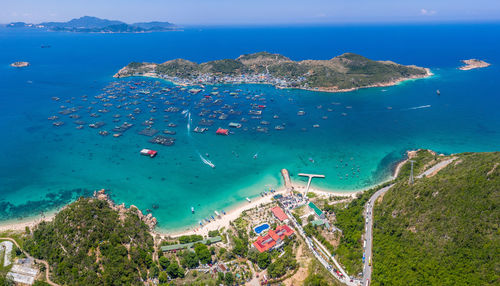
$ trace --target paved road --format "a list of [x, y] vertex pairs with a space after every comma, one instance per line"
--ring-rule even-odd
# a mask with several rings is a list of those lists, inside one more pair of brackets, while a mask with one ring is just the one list
[[[285, 212], [294, 225], [297, 229], [300, 236], [302, 236], [308, 247], [320, 263], [337, 279], [341, 282], [349, 286], [356, 286], [360, 283], [355, 281], [350, 282], [350, 277], [346, 275], [341, 278], [337, 273], [333, 271], [334, 267], [319, 254], [314, 243], [312, 239], [308, 237], [300, 224], [296, 220], [289, 210], [285, 208]], [[330, 256], [341, 273], [346, 273], [340, 266], [334, 257]]]
[[49, 273], [49, 265], [46, 261], [37, 259], [31, 256], [21, 248], [17, 242], [13, 239], [9, 237], [0, 237], [0, 240], [8, 240], [12, 242], [29, 258], [33, 259], [35, 262], [44, 264], [46, 269], [45, 274], [47, 283], [53, 286], [59, 286], [61, 285], [57, 284], [50, 280]]
[[392, 184], [377, 191], [369, 200], [366, 205], [365, 212], [365, 237], [366, 243], [364, 255], [365, 255], [365, 259], [363, 269], [363, 274], [362, 285], [366, 285], [369, 283], [366, 281], [371, 280], [372, 267], [369, 265], [369, 261], [372, 256], [373, 234], [373, 207], [376, 201], [379, 197], [381, 195], [388, 191], [395, 184]]
[[426, 177], [442, 169], [452, 162], [456, 159], [458, 158], [454, 157], [447, 160], [441, 162], [435, 165], [424, 172], [416, 177], [417, 178], [421, 178], [425, 176]]

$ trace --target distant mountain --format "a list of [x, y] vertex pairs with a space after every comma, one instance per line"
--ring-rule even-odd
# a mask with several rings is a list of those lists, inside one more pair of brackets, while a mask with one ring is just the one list
[[31, 25], [24, 22], [13, 22], [8, 24], [7, 23], [7, 27], [16, 28], [28, 27], [28, 25]]
[[102, 19], [95, 17], [88, 16], [84, 16], [84, 17], [73, 19], [67, 22], [46, 22], [39, 24], [49, 28], [64, 28], [68, 29], [75, 28], [84, 28], [86, 29], [103, 28], [114, 25], [127, 24], [121, 21]]
[[160, 22], [156, 21], [152, 22], [145, 22], [130, 24], [116, 20], [109, 20], [88, 16], [84, 16], [79, 18], [71, 20], [67, 22], [45, 22], [38, 24], [30, 24], [22, 22], [14, 22], [7, 25], [7, 27], [14, 28], [32, 28], [45, 29], [49, 31], [85, 32], [117, 33], [133, 33], [152, 32], [163, 31], [178, 30], [177, 26], [168, 22]]

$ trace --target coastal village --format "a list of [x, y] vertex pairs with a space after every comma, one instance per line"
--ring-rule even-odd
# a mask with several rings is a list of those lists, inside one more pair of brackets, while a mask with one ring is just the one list
[[[104, 189], [95, 192], [90, 200], [101, 201], [117, 214], [121, 221], [132, 214], [142, 221], [154, 239], [154, 251], [150, 259], [160, 267], [152, 266], [149, 270], [149, 274], [143, 278], [141, 284], [148, 285], [188, 285], [192, 284], [215, 285], [300, 285], [312, 275], [324, 275], [346, 285], [366, 285], [365, 270], [355, 274], [351, 265], [345, 267], [342, 254], [336, 255], [343, 237], [348, 234], [341, 228], [335, 212], [344, 210], [354, 201], [365, 195], [367, 191], [345, 194], [321, 191], [310, 187], [314, 180], [321, 180], [325, 176], [318, 174], [298, 174], [307, 179], [306, 183], [292, 182], [288, 170], [282, 169], [283, 188], [272, 190], [226, 213], [219, 213], [213, 221], [180, 233], [171, 234], [157, 231], [155, 227], [157, 222], [151, 213], [145, 215], [135, 206], [126, 207], [122, 204], [116, 205]], [[18, 242], [11, 238], [0, 238], [0, 252], [3, 258], [3, 271], [7, 277], [19, 285], [31, 285], [38, 280], [45, 281], [51, 285], [59, 285], [50, 280], [49, 268], [46, 261], [35, 259], [19, 247]], [[417, 154], [424, 154], [429, 161], [417, 170], [427, 170], [420, 176], [432, 176], [458, 158], [448, 158], [425, 150], [408, 152], [408, 159], [400, 163], [394, 172], [397, 177], [404, 163], [417, 158]], [[362, 261], [365, 265], [371, 265], [371, 257], [365, 257], [366, 238], [364, 240]], [[367, 223], [371, 221], [368, 218], [370, 203], [366, 207]], [[26, 233], [34, 228], [27, 226]], [[388, 190], [390, 186], [380, 190]], [[374, 192], [368, 191], [369, 196]]]
[[[338, 196], [316, 190], [309, 190], [310, 186], [292, 184], [287, 169], [281, 171], [286, 186], [282, 189], [271, 191], [226, 214], [221, 214], [210, 223], [176, 235], [155, 232], [156, 219], [150, 214], [145, 215], [134, 206], [126, 207], [122, 204], [116, 206], [104, 189], [94, 192], [94, 198], [105, 202], [123, 218], [130, 211], [137, 213], [138, 218], [146, 224], [154, 237], [156, 252], [155, 257], [166, 271], [156, 277], [144, 280], [145, 285], [158, 285], [168, 282], [188, 284], [198, 281], [214, 281], [218, 284], [233, 285], [264, 285], [280, 283], [286, 285], [296, 285], [305, 279], [312, 263], [319, 263], [324, 270], [348, 285], [360, 285], [360, 277], [350, 277], [330, 253], [333, 244], [337, 244], [342, 231], [335, 227], [335, 215], [330, 206], [340, 203], [345, 203], [353, 199], [354, 195]], [[36, 279], [45, 280], [46, 265], [18, 249], [11, 241], [1, 241], [0, 253], [5, 254], [3, 265], [9, 269], [7, 277], [20, 285], [32, 285]], [[177, 272], [168, 270], [168, 266], [177, 262]], [[321, 210], [326, 206], [329, 210]]]

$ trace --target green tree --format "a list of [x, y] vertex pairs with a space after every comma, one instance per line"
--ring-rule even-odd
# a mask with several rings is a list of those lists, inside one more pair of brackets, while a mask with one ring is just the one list
[[311, 215], [308, 216], [307, 219], [308, 222], [312, 222], [315, 218], [315, 216], [311, 214]]
[[159, 275], [159, 282], [162, 283], [167, 283], [168, 281], [168, 277], [167, 272], [163, 271], [161, 271]]
[[242, 257], [245, 257], [248, 251], [248, 247], [247, 244], [241, 239], [236, 237], [233, 239], [234, 241], [233, 253]]
[[310, 274], [304, 281], [304, 286], [328, 286], [330, 285], [324, 277], [320, 275], [316, 274]]
[[169, 266], [170, 262], [170, 261], [167, 257], [163, 256], [161, 258], [160, 256], [159, 263], [163, 270], [164, 270]]
[[160, 272], [160, 271], [157, 265], [155, 264], [153, 264], [150, 269], [149, 277], [150, 276], [152, 278], [157, 278]]
[[180, 278], [184, 277], [184, 270], [180, 267], [176, 261], [172, 261], [166, 270], [168, 274], [170, 277], [175, 278]]
[[248, 253], [247, 258], [254, 263], [257, 263], [257, 260], [260, 252], [257, 249], [253, 248], [248, 251]]
[[209, 250], [207, 246], [203, 244], [199, 243], [198, 243], [194, 245], [194, 249], [197, 256], [202, 264], [207, 264], [211, 262], [211, 255]]
[[225, 283], [227, 285], [233, 285], [234, 281], [234, 277], [232, 273], [231, 272], [227, 272], [225, 275], [225, 279], [224, 277]]
[[196, 253], [188, 250], [187, 250], [183, 252], [182, 257], [182, 262], [181, 260], [182, 265], [188, 268], [195, 268], [199, 266], [199, 259]]
[[263, 252], [258, 255], [257, 262], [258, 266], [262, 269], [266, 269], [271, 262], [271, 257], [268, 252]]

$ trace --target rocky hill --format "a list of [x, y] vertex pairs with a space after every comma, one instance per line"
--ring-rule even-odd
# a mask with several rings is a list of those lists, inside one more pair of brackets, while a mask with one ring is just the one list
[[148, 221], [136, 207], [126, 208], [122, 205], [115, 206], [102, 192], [91, 198], [81, 198], [69, 205], [59, 212], [51, 222], [43, 222], [36, 226], [29, 238], [24, 242], [25, 249], [35, 257], [48, 261], [52, 272], [56, 276], [52, 279], [60, 285], [145, 285], [141, 280], [148, 276], [148, 270], [152, 264], [152, 255], [154, 248], [153, 238], [150, 233], [150, 227], [144, 222]]

